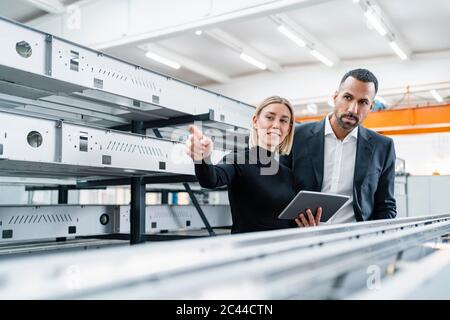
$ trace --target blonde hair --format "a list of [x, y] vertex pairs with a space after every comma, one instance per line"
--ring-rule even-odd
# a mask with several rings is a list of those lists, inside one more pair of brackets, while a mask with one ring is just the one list
[[[287, 99], [277, 96], [270, 96], [262, 101], [257, 107], [255, 111], [254, 116], [259, 117], [261, 113], [264, 108], [271, 104], [278, 103], [285, 105], [289, 109], [291, 117], [290, 118], [290, 131], [283, 141], [279, 145], [275, 151], [281, 155], [285, 155], [289, 154], [292, 148], [294, 135], [294, 113], [293, 108], [291, 104]], [[256, 129], [253, 124], [250, 132], [249, 145], [250, 147], [254, 147], [258, 145], [258, 134]]]

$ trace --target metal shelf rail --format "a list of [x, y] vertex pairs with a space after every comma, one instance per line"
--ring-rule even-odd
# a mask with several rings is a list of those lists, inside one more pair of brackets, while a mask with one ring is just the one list
[[9, 279], [0, 283], [0, 298], [42, 299], [272, 299], [347, 298], [362, 290], [371, 290], [368, 280], [373, 276], [367, 272], [373, 269], [377, 272], [382, 286], [402, 275], [403, 270], [402, 263], [418, 264], [443, 250], [444, 246], [439, 246], [450, 232], [450, 214], [430, 217], [404, 218], [394, 220], [367, 222], [303, 229], [291, 229], [198, 239], [179, 242], [148, 244], [127, 248], [118, 247], [91, 252], [53, 255], [44, 260], [32, 257], [15, 261], [10, 260], [0, 265], [0, 278]]

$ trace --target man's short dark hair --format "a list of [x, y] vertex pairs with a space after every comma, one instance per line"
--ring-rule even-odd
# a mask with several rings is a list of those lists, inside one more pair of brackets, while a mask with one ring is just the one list
[[340, 83], [340, 86], [348, 77], [352, 77], [360, 81], [365, 82], [370, 82], [374, 83], [375, 89], [375, 93], [377, 93], [378, 89], [378, 81], [374, 74], [370, 71], [366, 69], [355, 69], [347, 72], [343, 77]]

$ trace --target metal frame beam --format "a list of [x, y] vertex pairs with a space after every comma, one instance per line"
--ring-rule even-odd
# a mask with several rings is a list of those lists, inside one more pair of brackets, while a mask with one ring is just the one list
[[208, 231], [210, 236], [216, 236], [215, 232], [213, 230], [210, 225], [208, 220], [205, 215], [198, 202], [188, 183], [184, 182], [183, 185], [188, 193], [190, 197], [192, 202], [200, 216], [205, 226]]
[[[214, 121], [214, 111], [210, 110], [208, 113], [196, 115], [189, 115], [171, 118], [172, 119], [166, 119], [151, 121], [143, 122], [143, 129], [160, 128], [170, 126], [180, 125], [189, 123], [193, 123], [195, 121]], [[121, 125], [110, 128], [114, 130], [127, 131], [131, 131], [131, 124], [126, 125]]]
[[[143, 181], [142, 177], [132, 177], [130, 187], [131, 185], [130, 222], [130, 245], [138, 244], [144, 241], [142, 237], [145, 233], [145, 185]], [[131, 132], [139, 134], [145, 134], [145, 130], [143, 127], [143, 121], [132, 121], [131, 126]]]

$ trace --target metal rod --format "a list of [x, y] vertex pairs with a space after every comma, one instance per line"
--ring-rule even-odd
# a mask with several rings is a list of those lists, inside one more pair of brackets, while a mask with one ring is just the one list
[[210, 235], [211, 236], [216, 236], [215, 232], [214, 231], [211, 227], [208, 220], [207, 219], [196, 198], [194, 193], [192, 191], [188, 183], [184, 182], [183, 184], [190, 197], [192, 202], [200, 216], [204, 224]]

